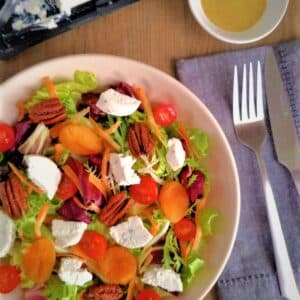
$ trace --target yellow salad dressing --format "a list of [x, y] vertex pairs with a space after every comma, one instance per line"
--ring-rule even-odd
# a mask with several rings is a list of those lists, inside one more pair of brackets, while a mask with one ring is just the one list
[[205, 14], [215, 25], [225, 30], [235, 32], [243, 31], [248, 29], [255, 25], [262, 16], [266, 7], [267, 0], [200, 0]]

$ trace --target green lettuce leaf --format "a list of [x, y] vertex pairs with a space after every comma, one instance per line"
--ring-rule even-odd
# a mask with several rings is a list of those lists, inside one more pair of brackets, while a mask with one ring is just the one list
[[36, 284], [26, 276], [23, 270], [22, 265], [22, 253], [25, 248], [30, 245], [28, 242], [24, 242], [16, 241], [13, 246], [9, 253], [9, 264], [18, 267], [20, 270], [21, 283], [20, 284], [22, 288], [33, 288]]
[[200, 217], [200, 222], [203, 233], [203, 236], [208, 236], [213, 234], [213, 224], [216, 219], [219, 215], [219, 213], [217, 210], [208, 208], [206, 208], [202, 210]]
[[[50, 205], [50, 209], [49, 207], [48, 215], [55, 215], [56, 211], [60, 206], [62, 202], [55, 198], [51, 200], [44, 194], [38, 194], [34, 192], [29, 195], [27, 199], [29, 208], [27, 212], [21, 218], [14, 221], [16, 226], [17, 231], [22, 232], [24, 239], [28, 240], [32, 240], [35, 238], [34, 229], [36, 222], [36, 217], [40, 211], [41, 208], [47, 201]], [[41, 230], [42, 236], [52, 239], [52, 235], [50, 230], [44, 225], [42, 225]]]
[[195, 148], [198, 154], [199, 152], [200, 156], [205, 157], [207, 154], [208, 150], [209, 142], [207, 134], [202, 131], [202, 130], [195, 128], [188, 128], [187, 131], [190, 137], [191, 141]]
[[52, 275], [49, 280], [48, 279], [47, 285], [44, 291], [44, 295], [49, 299], [47, 300], [77, 300], [77, 297], [80, 292], [93, 284], [93, 280], [87, 283], [82, 287], [77, 286], [73, 285], [69, 285], [61, 281], [58, 276], [54, 275]]
[[[60, 82], [55, 84], [57, 95], [65, 109], [68, 116], [71, 116], [76, 113], [76, 102], [81, 99], [81, 94], [93, 91], [97, 88], [98, 84], [95, 74], [89, 72], [81, 71], [75, 71], [73, 80]], [[26, 105], [26, 110], [30, 109], [34, 105], [46, 99], [49, 99], [50, 95], [45, 87], [43, 87], [37, 90], [31, 100]]]
[[194, 257], [194, 258], [189, 259], [185, 266], [184, 265], [181, 277], [184, 287], [186, 289], [195, 277], [197, 273], [204, 265], [204, 261], [198, 257]]
[[171, 229], [167, 234], [165, 242], [163, 249], [163, 260], [162, 260], [164, 267], [169, 268], [173, 268], [177, 273], [183, 264], [183, 260], [181, 257], [179, 253], [179, 247], [177, 239], [175, 235]]
[[88, 225], [87, 229], [89, 230], [98, 231], [96, 232], [100, 233], [108, 239], [110, 239], [110, 236], [108, 227], [104, 224], [100, 222], [97, 215], [95, 214], [93, 215], [92, 216], [92, 220], [90, 224]]
[[4, 153], [1, 152], [0, 155], [0, 163], [4, 160], [5, 156], [4, 157]]

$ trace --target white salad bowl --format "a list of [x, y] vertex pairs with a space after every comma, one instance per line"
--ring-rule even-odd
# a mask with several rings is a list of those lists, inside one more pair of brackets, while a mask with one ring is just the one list
[[[203, 251], [202, 256], [206, 263], [195, 280], [187, 291], [176, 299], [185, 300], [194, 300], [202, 299], [213, 286], [224, 268], [229, 257], [236, 237], [240, 213], [240, 190], [237, 169], [233, 155], [227, 140], [220, 126], [207, 108], [193, 93], [172, 77], [150, 66], [132, 60], [111, 56], [94, 54], [96, 55], [83, 55], [69, 56], [47, 61], [20, 72], [0, 85], [0, 121], [5, 121], [11, 123], [15, 122], [17, 115], [15, 104], [21, 99], [26, 99], [41, 85], [43, 76], [49, 75], [56, 80], [71, 79], [75, 70], [84, 70], [94, 72], [99, 80], [101, 86], [107, 86], [122, 81], [144, 87], [152, 102], [172, 102], [177, 108], [179, 119], [185, 122], [190, 126], [201, 128], [208, 134], [210, 142], [209, 154], [203, 163], [208, 170], [211, 184], [211, 189], [208, 199], [207, 207], [216, 209], [220, 212], [220, 216], [216, 223], [214, 235], [207, 240], [207, 244]], [[0, 299], [6, 300], [11, 299], [17, 300], [16, 291], [10, 295], [0, 295]]]

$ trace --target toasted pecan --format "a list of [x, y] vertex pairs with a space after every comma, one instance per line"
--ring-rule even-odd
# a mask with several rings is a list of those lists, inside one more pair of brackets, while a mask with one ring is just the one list
[[58, 98], [53, 98], [51, 99], [45, 100], [38, 103], [31, 107], [29, 111], [29, 116], [30, 120], [34, 123], [39, 123], [43, 122], [44, 124], [49, 125], [57, 123], [66, 119], [66, 116], [65, 109]]
[[83, 300], [118, 300], [122, 298], [123, 296], [123, 292], [120, 286], [111, 284], [104, 284], [106, 285], [94, 286], [88, 288], [82, 296]]
[[111, 197], [106, 205], [102, 210], [100, 214], [100, 221], [106, 225], [108, 226], [112, 226], [127, 213], [129, 209], [133, 202], [133, 200], [131, 199], [127, 199], [127, 195], [126, 192], [120, 192]]
[[28, 207], [26, 196], [26, 194], [20, 182], [15, 176], [11, 176], [7, 181], [3, 182], [0, 183], [0, 202], [2, 203], [4, 211], [8, 214], [11, 218], [16, 219], [20, 218], [23, 214], [27, 211]]
[[128, 142], [129, 148], [131, 152], [134, 157], [138, 157], [143, 154], [147, 155], [151, 155], [153, 153], [154, 147], [154, 143], [152, 135], [150, 131], [145, 123], [144, 123], [139, 122], [135, 123], [129, 128], [128, 133]]

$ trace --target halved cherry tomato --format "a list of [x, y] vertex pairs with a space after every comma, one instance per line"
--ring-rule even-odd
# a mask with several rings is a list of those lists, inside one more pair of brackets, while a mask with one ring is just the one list
[[196, 226], [193, 221], [192, 221], [187, 218], [184, 218], [174, 225], [174, 231], [177, 238], [182, 241], [189, 241], [194, 239], [196, 234]]
[[15, 133], [13, 127], [5, 123], [0, 123], [0, 152], [4, 152], [10, 150], [13, 146], [15, 142]]
[[85, 254], [92, 259], [98, 260], [102, 258], [103, 258], [107, 248], [107, 241], [105, 237], [101, 234], [95, 231], [85, 231], [80, 241], [77, 245], [78, 248]]
[[153, 290], [149, 289], [145, 289], [140, 292], [139, 293], [137, 296], [136, 300], [159, 300], [161, 299], [159, 295]]
[[139, 203], [146, 205], [147, 205], [151, 204], [157, 200], [158, 196], [158, 186], [157, 184], [150, 175], [146, 175], [142, 177], [141, 178], [141, 182], [138, 184], [130, 186], [130, 187], [129, 191], [132, 198]]
[[177, 114], [177, 113], [174, 107], [170, 104], [160, 104], [156, 106], [155, 106], [153, 110], [153, 112], [154, 118], [157, 124], [163, 127], [165, 127], [169, 126], [176, 120]]
[[0, 292], [3, 293], [8, 293], [15, 289], [19, 284], [20, 282], [20, 272], [16, 267], [8, 265], [0, 265]]
[[63, 175], [57, 190], [56, 195], [59, 199], [63, 200], [63, 201], [73, 197], [76, 193], [77, 192], [77, 188], [76, 186], [70, 178], [65, 174], [63, 174]]

